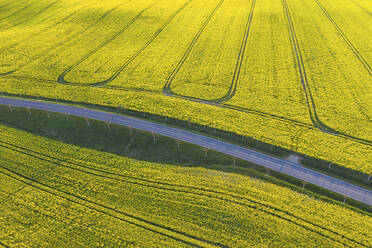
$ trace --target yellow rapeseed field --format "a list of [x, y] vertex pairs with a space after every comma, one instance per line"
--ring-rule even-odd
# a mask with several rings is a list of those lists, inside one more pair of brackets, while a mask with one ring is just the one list
[[230, 131], [311, 156], [329, 161], [368, 174], [372, 174], [372, 129], [371, 120], [372, 110], [371, 39], [372, 25], [371, 16], [372, 6], [369, 1], [355, 0], [204, 0], [141, 0], [137, 1], [69, 0], [5, 0], [0, 2], [0, 91], [4, 93], [66, 100], [75, 102], [125, 108], [172, 117]]
[[372, 221], [369, 215], [357, 212], [337, 204], [328, 203], [271, 183], [241, 175], [199, 167], [157, 163], [138, 160], [92, 149], [83, 148], [8, 127], [0, 124], [0, 245], [15, 247], [25, 246], [36, 247], [212, 247], [370, 247], [372, 243]]

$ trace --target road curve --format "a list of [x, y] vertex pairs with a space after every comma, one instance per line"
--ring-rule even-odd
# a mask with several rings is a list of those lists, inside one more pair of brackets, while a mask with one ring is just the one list
[[0, 104], [18, 107], [22, 107], [41, 110], [60, 113], [98, 120], [150, 132], [165, 136], [213, 150], [271, 169], [321, 187], [366, 204], [372, 207], [372, 191], [351, 184], [307, 168], [305, 168], [298, 164], [264, 154], [219, 140], [201, 135], [192, 132], [179, 129], [147, 121], [111, 113], [66, 105], [44, 102], [1, 97], [0, 98]]

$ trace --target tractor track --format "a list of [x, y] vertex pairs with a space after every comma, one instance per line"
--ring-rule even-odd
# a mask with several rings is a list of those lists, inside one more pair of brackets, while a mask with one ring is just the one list
[[252, 4], [250, 10], [247, 22], [245, 28], [244, 34], [241, 45], [238, 58], [234, 72], [233, 78], [229, 89], [225, 96], [224, 96], [216, 101], [219, 103], [223, 103], [228, 101], [235, 95], [237, 86], [238, 84], [240, 73], [242, 66], [247, 43], [250, 31], [255, 5], [256, 0], [252, 0]]
[[[303, 122], [286, 117], [277, 115], [254, 109], [247, 108], [228, 104], [225, 103], [219, 104], [198, 99], [186, 99], [182, 97], [172, 96], [173, 97], [195, 102], [203, 104], [210, 105], [220, 108], [229, 109], [240, 112], [251, 114], [270, 119], [274, 119], [291, 125], [298, 126], [312, 130], [320, 130], [313, 125]], [[97, 88], [101, 88], [106, 89], [118, 91], [123, 91], [142, 92], [150, 94], [156, 94], [160, 95], [165, 93], [153, 90], [148, 90], [139, 88], [125, 87], [109, 85], [105, 85], [103, 86], [97, 86]], [[8, 75], [7, 78], [23, 79], [48, 84], [52, 83], [53, 84], [58, 83], [55, 79], [51, 79], [39, 78], [34, 76], [24, 75]], [[372, 141], [339, 132], [337, 135], [331, 133], [327, 133], [336, 136], [343, 139], [348, 140], [365, 145], [372, 146]], [[87, 85], [77, 85], [84, 87], [92, 87]]]
[[[228, 104], [219, 104], [211, 102], [197, 100], [185, 99], [187, 100], [205, 104], [227, 109], [229, 109], [245, 113], [257, 115], [262, 117], [274, 119], [280, 121], [299, 126], [314, 130], [317, 130], [317, 128], [310, 124], [278, 115], [272, 114], [266, 112]], [[164, 93], [154, 90], [148, 90], [140, 88], [135, 88], [118, 86], [114, 85], [104, 85], [102, 86], [98, 86], [95, 88], [100, 88], [121, 91], [128, 91], [143, 92], [152, 94], [156, 94], [160, 95]], [[53, 84], [58, 83], [55, 79], [40, 78], [30, 75], [10, 75], [5, 78], [23, 79], [48, 84]], [[87, 87], [92, 87], [84, 84], [78, 86]], [[5, 92], [0, 92], [1, 93], [7, 93]], [[372, 144], [372, 142], [367, 141]]]
[[[90, 167], [80, 162], [74, 162], [62, 159], [38, 152], [6, 142], [0, 141], [0, 147], [29, 156], [42, 161], [66, 168], [102, 178], [124, 182], [124, 183], [153, 188], [160, 190], [171, 191], [179, 193], [189, 194], [199, 196], [210, 198], [247, 207], [262, 212], [291, 223], [304, 229], [349, 247], [352, 247], [338, 240], [312, 228], [318, 228], [331, 234], [364, 247], [368, 247], [365, 244], [330, 229], [297, 216], [289, 212], [259, 201], [233, 194], [200, 187], [188, 186], [177, 184], [168, 183], [125, 175], [100, 169]], [[226, 197], [229, 197], [233, 199], [227, 199]], [[244, 201], [251, 203], [249, 204], [245, 203]], [[306, 225], [310, 225], [312, 227], [304, 226]], [[298, 223], [299, 221], [305, 223]], [[289, 219], [294, 218], [295, 220]]]
[[305, 66], [303, 60], [300, 46], [297, 37], [292, 19], [289, 8], [287, 4], [286, 0], [282, 0], [283, 7], [285, 12], [288, 23], [291, 41], [301, 80], [305, 95], [308, 107], [309, 113], [310, 118], [315, 127], [322, 131], [326, 133], [344, 138], [353, 140], [357, 142], [371, 146], [372, 142], [368, 140], [356, 137], [333, 129], [322, 122], [317, 115], [316, 108], [311, 92], [307, 77]]
[[[163, 88], [163, 91], [165, 95], [171, 96], [176, 95], [178, 95], [171, 91], [171, 84], [177, 74], [183, 65], [190, 54], [194, 46], [197, 42], [201, 36], [205, 29], [207, 27], [211, 20], [224, 2], [224, 0], [220, 0], [216, 6], [209, 15], [204, 22], [191, 42], [188, 46], [185, 52], [182, 57], [173, 70], [171, 74], [168, 78]], [[196, 99], [194, 98], [189, 98], [192, 99]]]
[[[94, 3], [79, 9], [78, 9], [62, 19], [42, 29], [41, 31], [32, 33], [27, 36], [20, 41], [10, 45], [11, 46], [4, 47], [0, 49], [0, 53], [5, 50], [7, 50], [11, 49], [20, 44], [24, 41], [40, 35], [41, 34], [49, 31], [49, 30], [62, 24], [65, 22], [80, 11], [90, 6], [94, 5]], [[47, 20], [51, 17], [55, 16], [55, 13], [52, 13], [52, 14], [44, 18], [44, 19], [34, 25], [37, 25]], [[82, 0], [69, 7], [70, 8], [77, 4], [78, 4], [84, 0]], [[5, 39], [9, 39], [9, 37], [5, 37]], [[1, 38], [4, 39], [4, 37]]]
[[238, 56], [232, 80], [228, 91], [225, 95], [218, 99], [208, 100], [196, 97], [182, 95], [176, 93], [172, 91], [171, 86], [172, 82], [184, 63], [187, 58], [191, 52], [194, 45], [200, 37], [201, 33], [195, 42], [191, 44], [191, 49], [190, 45], [184, 56], [181, 60], [168, 79], [163, 89], [164, 94], [171, 96], [182, 98], [188, 100], [207, 102], [214, 103], [223, 103], [228, 101], [235, 95], [238, 82], [243, 61], [251, 26], [256, 0], [252, 0], [252, 2], [248, 16], [247, 22], [246, 22], [241, 45]]
[[366, 9], [359, 4], [354, 0], [349, 0], [352, 2], [357, 6], [364, 12], [370, 16], [372, 16], [372, 12]]
[[104, 80], [99, 82], [89, 83], [77, 83], [69, 82], [65, 80], [65, 76], [68, 74], [64, 74], [58, 78], [58, 82], [65, 84], [77, 85], [96, 86], [103, 86], [111, 82], [116, 79], [125, 68], [143, 52], [146, 48], [152, 44], [152, 43], [161, 33], [173, 20], [176, 16], [182, 12], [190, 3], [194, 1], [195, 0], [190, 0], [183, 5], [164, 23], [155, 33], [140, 49], [127, 60], [108, 78]]
[[[65, 6], [63, 10], [65, 10], [62, 12], [64, 12], [69, 9], [77, 6], [81, 6], [81, 3], [85, 1], [83, 0], [79, 0], [79, 1], [72, 4], [68, 6]], [[51, 17], [52, 17], [56, 14], [53, 13], [46, 17], [35, 23], [35, 25], [38, 25], [42, 23]], [[98, 2], [94, 2], [84, 7], [83, 5], [81, 8], [81, 9], [88, 8], [86, 7], [91, 6]], [[57, 9], [56, 12], [59, 12], [60, 10], [61, 9]]]
[[327, 10], [326, 9], [318, 0], [314, 0], [317, 4], [318, 6], [323, 12], [327, 18], [332, 24], [340, 36], [341, 38], [348, 46], [352, 51], [357, 58], [361, 63], [365, 69], [369, 74], [370, 77], [372, 77], [372, 70], [370, 65], [369, 64], [356, 47], [348, 38], [343, 31], [334, 20]]
[[7, 3], [5, 4], [4, 4], [0, 6], [0, 10], [6, 7], [12, 3]]
[[[177, 241], [194, 247], [205, 247], [196, 243], [202, 243], [205, 245], [212, 245], [218, 247], [225, 247], [227, 246], [217, 243], [177, 230], [171, 227], [165, 226], [128, 213], [122, 211], [114, 208], [91, 200], [82, 196], [76, 195], [67, 191], [65, 191], [36, 180], [35, 179], [19, 173], [4, 166], [0, 165], [0, 173], [6, 176], [30, 186], [36, 189], [73, 203], [87, 208], [94, 211], [121, 221], [141, 228]], [[186, 240], [191, 238], [192, 242]], [[183, 238], [178, 238], [177, 236], [181, 236]]]
[[39, 11], [31, 15], [26, 19], [17, 23], [17, 24], [12, 25], [10, 28], [13, 28], [22, 24], [23, 24], [33, 18], [39, 15], [51, 7], [55, 5], [62, 0], [58, 0], [56, 1], [51, 3]]
[[81, 57], [79, 61], [72, 65], [71, 65], [64, 70], [59, 76], [57, 80], [59, 83], [63, 84], [76, 85], [80, 85], [80, 83], [72, 83], [68, 82], [65, 80], [65, 76], [69, 73], [76, 67], [78, 66], [85, 61], [90, 57], [96, 53], [101, 49], [111, 42], [116, 39], [120, 36], [134, 24], [143, 14], [145, 12], [160, 2], [160, 0], [158, 0], [138, 13], [134, 18], [110, 38], [102, 43], [97, 47], [91, 50], [82, 57]]
[[[309, 129], [316, 130], [320, 130], [324, 132], [324, 130], [320, 129], [319, 128], [304, 122], [299, 121], [284, 117], [264, 112], [246, 108], [227, 104], [223, 104], [219, 105], [216, 105], [224, 108], [236, 110], [242, 112], [254, 114], [264, 117], [270, 118], [286, 122], [293, 125], [305, 127]], [[326, 132], [327, 133], [338, 137], [365, 145], [370, 146], [372, 146], [372, 141], [346, 134], [347, 133], [337, 132], [337, 134]]]
[[5, 17], [1, 18], [0, 17], [0, 22], [9, 18], [15, 15], [16, 15], [29, 7], [33, 5], [31, 4], [29, 4], [25, 6], [9, 15]]
[[283, 8], [287, 19], [289, 32], [290, 34], [290, 38], [298, 69], [306, 100], [308, 108], [310, 118], [314, 126], [327, 133], [338, 135], [340, 133], [321, 122], [317, 115], [316, 108], [312, 94], [310, 88], [307, 77], [305, 66], [304, 64], [300, 46], [298, 41], [291, 14], [286, 0], [282, 0]]
[[[320, 130], [313, 125], [297, 120], [292, 119], [287, 117], [277, 115], [254, 109], [247, 108], [228, 104], [224, 103], [220, 104], [206, 101], [198, 99], [186, 99], [182, 97], [172, 96], [173, 97], [195, 102], [203, 104], [210, 105], [220, 108], [229, 109], [240, 112], [251, 114], [270, 119], [273, 119], [296, 126], [300, 126], [307, 129], [312, 130]], [[98, 86], [95, 88], [100, 88], [118, 91], [124, 91], [141, 92], [151, 94], [156, 94], [160, 95], [165, 93], [153, 90], [148, 90], [140, 88], [127, 87], [108, 85], [104, 85], [102, 86]], [[23, 79], [48, 84], [53, 84], [58, 83], [55, 79], [51, 79], [39, 78], [34, 76], [26, 75], [10, 75], [5, 77], [8, 78]], [[348, 140], [368, 146], [372, 146], [372, 141], [339, 132], [337, 135], [331, 133], [327, 133], [343, 139]], [[92, 86], [86, 85], [76, 85], [82, 87], [90, 87]], [[7, 93], [5, 92], [0, 92], [1, 93]]]
[[0, 73], [0, 77], [1, 77], [12, 74], [20, 69], [21, 69], [30, 64], [38, 60], [44, 56], [57, 49], [65, 45], [65, 43], [82, 35], [103, 20], [110, 14], [119, 7], [131, 1], [131, 0], [128, 1], [128, 2], [121, 4], [118, 5], [104, 13], [102, 16], [88, 26], [83, 29], [84, 30], [77, 31], [73, 34], [67, 38], [53, 46], [32, 57], [26, 62], [18, 66], [14, 69], [10, 71], [2, 73]]

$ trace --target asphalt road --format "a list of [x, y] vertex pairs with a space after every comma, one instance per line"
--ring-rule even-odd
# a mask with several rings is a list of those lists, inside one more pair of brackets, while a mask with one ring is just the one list
[[106, 112], [59, 104], [35, 101], [17, 99], [0, 97], [0, 104], [18, 107], [22, 107], [66, 114], [103, 121], [154, 133], [165, 136], [220, 152], [244, 160], [288, 175], [340, 194], [344, 196], [364, 203], [372, 207], [372, 191], [359, 187], [343, 181], [303, 167], [299, 164], [282, 159], [277, 158], [235, 145], [191, 132], [154, 123], [147, 121]]

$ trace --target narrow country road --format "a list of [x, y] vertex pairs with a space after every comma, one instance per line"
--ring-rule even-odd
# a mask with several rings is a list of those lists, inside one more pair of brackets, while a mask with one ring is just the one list
[[79, 116], [85, 118], [93, 119], [133, 128], [154, 133], [165, 136], [220, 152], [285, 174], [340, 194], [352, 199], [362, 202], [372, 207], [372, 191], [351, 184], [304, 167], [296, 163], [290, 162], [286, 160], [277, 158], [235, 145], [191, 132], [158, 124], [143, 120], [128, 117], [116, 114], [66, 105], [35, 101], [17, 99], [0, 97], [0, 104], [18, 107], [30, 107], [28, 108]]

